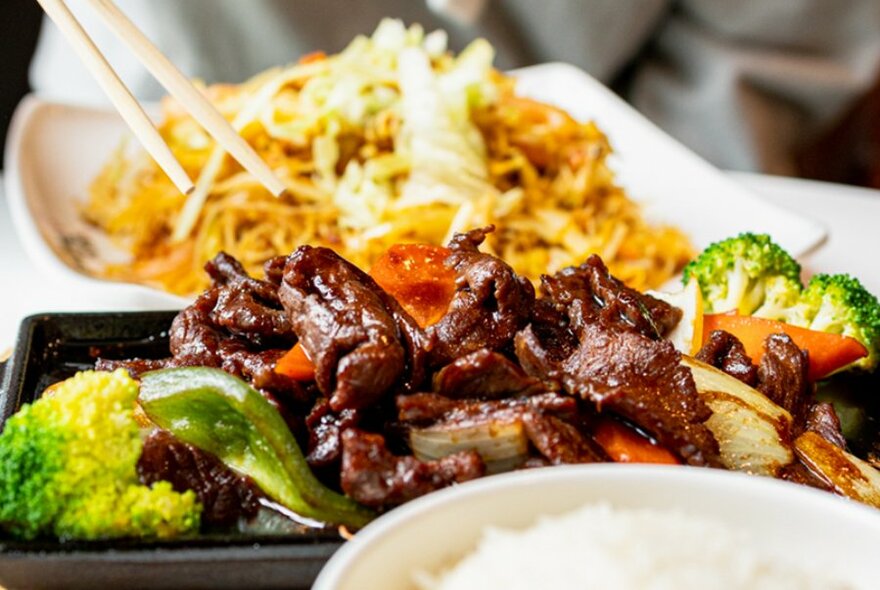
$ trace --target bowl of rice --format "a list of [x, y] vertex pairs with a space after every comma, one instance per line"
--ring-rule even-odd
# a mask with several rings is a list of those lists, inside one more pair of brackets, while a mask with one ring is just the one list
[[680, 467], [600, 465], [563, 467], [507, 474], [469, 483], [426, 496], [384, 515], [361, 531], [330, 560], [314, 585], [314, 590], [347, 590], [373, 588], [388, 590], [459, 590], [483, 588], [628, 589], [865, 589], [877, 587], [876, 547], [880, 546], [880, 512], [826, 493], [779, 481], [722, 471]]

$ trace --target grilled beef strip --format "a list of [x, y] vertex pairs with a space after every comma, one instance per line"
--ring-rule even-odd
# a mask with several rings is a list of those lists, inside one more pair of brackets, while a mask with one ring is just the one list
[[436, 373], [433, 378], [433, 391], [455, 399], [473, 398], [496, 399], [519, 395], [527, 395], [548, 391], [547, 387], [537, 379], [526, 374], [522, 368], [502, 354], [483, 348], [456, 359]]
[[312, 467], [324, 467], [332, 464], [340, 460], [342, 451], [341, 442], [341, 435], [343, 431], [360, 423], [362, 410], [344, 409], [335, 413], [331, 408], [328, 400], [322, 397], [318, 399], [304, 422], [309, 434], [308, 451], [306, 459]]
[[420, 425], [435, 424], [466, 424], [493, 420], [500, 421], [508, 421], [519, 418], [524, 412], [535, 411], [573, 420], [577, 418], [579, 412], [576, 399], [556, 393], [546, 393], [525, 397], [509, 398], [497, 400], [460, 400], [449, 398], [437, 393], [420, 393], [409, 395], [401, 395], [396, 398], [398, 417], [401, 421]]
[[280, 338], [284, 344], [289, 344], [293, 335], [291, 324], [280, 302], [278, 295], [278, 285], [250, 277], [239, 262], [228, 254], [221, 252], [205, 265], [205, 269], [213, 281], [214, 286], [219, 288], [217, 300], [209, 315], [215, 326], [226, 328], [231, 334], [242, 337], [259, 346], [264, 339]]
[[818, 402], [813, 404], [808, 413], [805, 425], [805, 430], [814, 432], [829, 442], [844, 450], [847, 450], [847, 442], [842, 433], [840, 420], [834, 408], [830, 403], [824, 402]]
[[831, 404], [815, 401], [815, 386], [808, 380], [809, 360], [808, 352], [799, 348], [786, 334], [773, 334], [764, 341], [764, 354], [758, 370], [758, 389], [774, 402], [787, 410], [793, 417], [792, 433], [795, 437], [808, 430], [817, 433], [831, 443], [846, 450], [846, 441], [841, 431], [840, 420]]
[[598, 410], [615, 412], [643, 429], [691, 465], [720, 466], [717, 441], [704, 423], [711, 415], [711, 411], [698, 395], [690, 370], [680, 364], [680, 355], [669, 341], [659, 339], [680, 321], [680, 311], [660, 301], [640, 294], [624, 286], [610, 275], [601, 260], [594, 256], [579, 267], [566, 269], [551, 277], [542, 277], [542, 294], [530, 325], [515, 336], [515, 353], [526, 372], [542, 380], [560, 382], [565, 392], [595, 404]]
[[608, 325], [635, 331], [649, 338], [658, 339], [667, 334], [678, 324], [682, 316], [681, 310], [649, 295], [641, 293], [628, 287], [612, 276], [599, 256], [591, 255], [581, 266], [565, 268], [554, 275], [542, 277], [542, 294], [553, 306], [558, 313], [567, 317], [576, 331], [588, 322], [601, 321]]
[[788, 335], [780, 333], [768, 336], [764, 342], [764, 353], [758, 368], [758, 380], [757, 389], [775, 403], [789, 412], [793, 419], [793, 432], [795, 436], [803, 431], [808, 413], [813, 401], [813, 389], [808, 378], [809, 361], [807, 352], [800, 349]]
[[135, 359], [124, 361], [97, 359], [96, 368], [107, 370], [123, 367], [136, 377], [147, 371], [162, 368], [189, 366], [202, 366], [220, 368], [229, 373], [247, 380], [275, 403], [307, 402], [311, 397], [298, 382], [274, 371], [275, 363], [296, 341], [296, 337], [282, 309], [273, 283], [251, 279], [236, 260], [222, 252], [205, 265], [213, 280], [212, 286], [176, 316], [169, 331], [170, 358], [158, 360]]
[[758, 371], [751, 359], [746, 353], [743, 345], [734, 335], [722, 330], [715, 330], [710, 333], [709, 339], [703, 345], [696, 355], [697, 359], [718, 369], [752, 387], [756, 385], [758, 377]]
[[592, 463], [610, 461], [602, 448], [573, 424], [559, 417], [542, 412], [532, 410], [524, 413], [522, 418], [526, 436], [535, 448], [550, 465]]
[[365, 273], [329, 249], [301, 246], [287, 260], [279, 296], [293, 327], [315, 366], [315, 379], [320, 392], [329, 398], [333, 411], [363, 408], [371, 405], [396, 386], [412, 388], [424, 379], [425, 336], [421, 329], [393, 298], [386, 293]]
[[252, 518], [259, 509], [259, 498], [262, 494], [253, 482], [229, 469], [215, 456], [178, 440], [166, 431], [158, 430], [145, 439], [142, 453], [137, 464], [137, 470], [141, 483], [148, 486], [160, 481], [168, 481], [177, 492], [192, 490], [203, 507], [202, 520], [206, 525], [221, 526], [234, 525], [240, 518]]
[[341, 485], [344, 492], [355, 501], [373, 508], [390, 508], [420, 496], [453, 484], [475, 479], [485, 475], [485, 464], [475, 451], [457, 453], [435, 461], [421, 461], [412, 456], [395, 456], [388, 450], [383, 435], [368, 432], [355, 428], [349, 428], [342, 433], [342, 456]]
[[655, 437], [659, 443], [677, 454], [688, 463], [694, 465], [721, 466], [717, 442], [705, 424], [712, 412], [699, 396], [690, 370], [680, 364], [680, 355], [669, 341], [653, 341], [635, 332], [616, 330], [600, 323], [586, 325], [581, 332], [581, 344], [576, 352], [562, 364], [563, 387], [571, 394], [592, 402], [601, 410], [607, 410], [623, 416]]
[[449, 245], [451, 252], [445, 263], [456, 272], [456, 291], [445, 315], [426, 330], [430, 341], [430, 364], [435, 367], [446, 365], [458, 358], [481, 349], [496, 351], [509, 347], [517, 331], [526, 325], [535, 297], [534, 288], [528, 280], [516, 274], [508, 264], [494, 256], [480, 252], [478, 247], [494, 228], [491, 226], [461, 234], [456, 234]]

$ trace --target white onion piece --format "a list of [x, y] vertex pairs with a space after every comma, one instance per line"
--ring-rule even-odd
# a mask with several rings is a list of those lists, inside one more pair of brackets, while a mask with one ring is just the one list
[[514, 469], [523, 463], [528, 457], [528, 442], [521, 420], [505, 422], [488, 420], [484, 422], [449, 425], [437, 425], [426, 428], [410, 430], [410, 446], [417, 458], [424, 461], [435, 460], [459, 452], [473, 450], [479, 454], [486, 465], [488, 473], [498, 473]]
[[793, 452], [789, 445], [792, 417], [787, 411], [774, 403], [758, 391], [735, 378], [715, 368], [690, 357], [682, 357], [683, 364], [691, 369], [700, 396], [713, 412], [706, 425], [718, 441], [722, 463], [728, 469], [773, 477], [794, 460]]
[[814, 432], [807, 431], [797, 438], [794, 443], [795, 452], [807, 468], [830, 486], [840, 495], [880, 508], [880, 472], [870, 464], [836, 446]]
[[697, 281], [692, 278], [684, 288], [676, 292], [649, 291], [645, 293], [682, 310], [682, 318], [676, 326], [665, 338], [672, 342], [676, 349], [684, 354], [693, 355], [697, 353], [702, 345], [704, 308], [701, 290]]

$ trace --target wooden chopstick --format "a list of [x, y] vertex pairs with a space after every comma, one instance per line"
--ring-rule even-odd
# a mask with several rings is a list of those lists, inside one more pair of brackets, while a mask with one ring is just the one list
[[280, 196], [286, 189], [284, 184], [261, 158], [216, 109], [213, 105], [173, 64], [111, 0], [89, 0], [90, 4], [103, 19], [108, 27], [133, 51], [147, 69], [216, 141], [266, 188], [275, 196]]
[[[211, 103], [149, 40], [116, 6], [111, 0], [89, 0], [91, 5], [115, 34], [129, 47], [152, 74], [166, 89], [220, 145], [275, 196], [280, 196], [286, 189], [284, 184], [261, 158], [214, 107]], [[64, 0], [38, 0], [43, 9], [56, 24], [94, 76], [128, 125], [150, 154], [183, 194], [188, 195], [194, 191], [194, 185], [138, 102], [124, 84], [66, 5]]]
[[55, 23], [95, 78], [112, 103], [147, 151], [183, 194], [188, 195], [195, 189], [193, 183], [139, 103], [124, 84], [62, 0], [37, 0], [45, 12]]

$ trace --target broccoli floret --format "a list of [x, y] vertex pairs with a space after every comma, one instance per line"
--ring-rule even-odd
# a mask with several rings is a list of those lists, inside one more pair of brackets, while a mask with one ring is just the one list
[[792, 307], [785, 319], [788, 323], [813, 330], [849, 336], [861, 342], [868, 351], [868, 355], [856, 362], [853, 366], [867, 370], [873, 370], [880, 361], [880, 304], [875, 296], [866, 290], [859, 280], [846, 274], [829, 275], [824, 273], [813, 276], [796, 305]]
[[734, 310], [741, 315], [753, 315], [776, 320], [783, 319], [786, 310], [795, 303], [802, 289], [800, 278], [800, 266], [792, 257], [765, 234], [743, 233], [737, 236], [710, 245], [693, 261], [685, 267], [683, 277], [684, 285], [693, 277], [698, 281], [703, 295], [705, 309], [709, 314]]
[[138, 386], [123, 369], [112, 373], [91, 371], [78, 373], [32, 404], [24, 405], [18, 413], [9, 419], [0, 437], [0, 527], [21, 538], [30, 539], [40, 535], [53, 534], [62, 539], [95, 539], [129, 537], [166, 538], [199, 530], [201, 508], [193, 492], [176, 493], [167, 481], [147, 487], [139, 483], [136, 467], [143, 445], [134, 415]]

